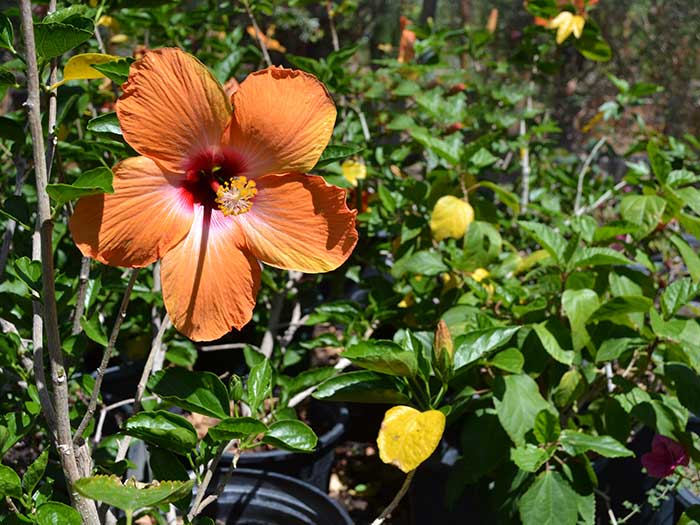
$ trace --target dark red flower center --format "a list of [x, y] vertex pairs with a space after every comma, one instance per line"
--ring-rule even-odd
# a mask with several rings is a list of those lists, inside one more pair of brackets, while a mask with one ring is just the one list
[[192, 203], [196, 203], [209, 208], [218, 208], [220, 204], [217, 199], [221, 196], [223, 187], [227, 187], [238, 181], [242, 181], [243, 185], [252, 183], [240, 175], [246, 171], [246, 162], [243, 156], [234, 149], [223, 148], [207, 148], [190, 157], [185, 163], [186, 178], [183, 182], [182, 186]]

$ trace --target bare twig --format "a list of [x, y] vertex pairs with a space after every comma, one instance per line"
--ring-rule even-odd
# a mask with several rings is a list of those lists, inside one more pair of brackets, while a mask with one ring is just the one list
[[384, 510], [377, 519], [372, 522], [372, 525], [382, 525], [386, 519], [396, 508], [408, 490], [416, 471], [415, 469], [408, 473], [399, 491], [391, 502]]
[[[211, 459], [206, 468], [205, 476], [199, 486], [187, 517], [188, 521], [191, 521], [203, 510], [202, 503], [203, 498], [221, 459], [226, 450], [233, 446], [236, 440], [230, 440], [232, 441], [220, 445], [215, 456]], [[230, 470], [234, 469], [233, 463]]]
[[617, 192], [626, 186], [628, 182], [623, 180], [616, 184], [611, 190], [607, 190], [599, 199], [589, 206], [581, 208], [580, 212], [576, 215], [582, 215], [596, 209], [606, 202], [606, 201], [615, 196], [616, 192]]
[[329, 21], [329, 26], [332, 39], [332, 43], [334, 51], [338, 51], [340, 48], [338, 35], [335, 24], [334, 17], [334, 13], [333, 9], [332, 0], [326, 0], [326, 8], [327, 14]]
[[244, 349], [249, 346], [258, 352], [262, 352], [261, 348], [255, 345], [247, 343], [228, 343], [230, 344], [208, 345], [199, 347], [199, 350], [203, 352], [208, 352], [224, 350], [237, 349]]
[[265, 42], [265, 35], [261, 32], [251, 8], [250, 7], [248, 0], [241, 0], [244, 7], [254, 29], [256, 34], [256, 38], [258, 41], [264, 60], [268, 66], [272, 66], [272, 62]]
[[201, 513], [208, 505], [216, 501], [223, 491], [226, 485], [229, 483], [233, 473], [237, 467], [238, 461], [240, 457], [240, 451], [236, 445], [234, 450], [231, 465], [230, 467], [221, 478], [213, 494], [211, 494], [201, 501], [197, 510], [197, 513]]
[[596, 143], [589, 154], [586, 158], [578, 174], [577, 189], [574, 206], [574, 211], [575, 215], [580, 215], [581, 203], [584, 179], [592, 161], [595, 157], [600, 149], [605, 143], [607, 139], [606, 137], [601, 137]]
[[[134, 414], [138, 412], [141, 407], [141, 403], [147, 382], [151, 374], [153, 368], [153, 364], [157, 353], [161, 351], [162, 344], [162, 340], [166, 330], [171, 326], [170, 318], [166, 314], [161, 322], [159, 331], [153, 339], [151, 348], [136, 390], [133, 409]], [[115, 461], [116, 462], [123, 460], [126, 456], [131, 440], [131, 436], [126, 436], [120, 441]]]
[[96, 373], [95, 381], [88, 405], [87, 409], [74, 435], [74, 443], [78, 443], [83, 433], [92, 419], [96, 408], [101, 386], [108, 363], [115, 347], [117, 338], [122, 324], [126, 316], [126, 312], [134, 285], [138, 276], [138, 269], [131, 269], [130, 275], [111, 334]]
[[[318, 385], [314, 385], [300, 392], [291, 398], [288, 403], [288, 407], [292, 408], [298, 405], [313, 393], [317, 389]], [[345, 358], [341, 358], [333, 367], [339, 372], [345, 369], [351, 364], [350, 360]]]
[[82, 257], [81, 264], [75, 310], [73, 314], [72, 327], [71, 334], [76, 335], [82, 331], [82, 327], [80, 321], [84, 311], [85, 305], [85, 298], [87, 291], [87, 287], [89, 280], [91, 261], [90, 257]]
[[[5, 232], [3, 236], [2, 245], [0, 249], [0, 278], [4, 273], [17, 224], [15, 220], [9, 220]], [[21, 196], [25, 178], [24, 174], [26, 167], [26, 163], [22, 156], [18, 154], [14, 156], [14, 160], [16, 172], [15, 179], [15, 185], [14, 196]]]
[[[530, 164], [530, 152], [529, 145], [521, 146], [521, 176], [522, 180], [521, 199], [521, 213], [526, 213], [529, 204], [530, 184], [531, 167]], [[520, 121], [520, 126], [519, 131], [520, 137], [524, 140], [527, 130], [525, 118], [523, 117]], [[526, 103], [526, 108], [528, 111], [532, 109], [532, 96], [528, 95]]]
[[[40, 107], [40, 85], [35, 42], [31, 0], [20, 0], [21, 22], [26, 51], [27, 79], [27, 99], [28, 119], [32, 140], [38, 207], [38, 227], [41, 249], [43, 307], [41, 311], [46, 337], [51, 367], [52, 385], [52, 397], [55, 415], [57, 448], [72, 501], [87, 525], [97, 525], [99, 521], [95, 504], [92, 500], [84, 498], [73, 489], [73, 485], [81, 476], [77, 463], [75, 451], [73, 447], [70, 422], [67, 378], [60, 341], [55, 290], [55, 277], [53, 261], [53, 242], [52, 237], [53, 227], [49, 197], [47, 192], [48, 176]], [[35, 359], [35, 367], [43, 367], [43, 359]], [[42, 340], [41, 334], [34, 333], [36, 339]], [[43, 357], [43, 351], [37, 357]]]
[[[119, 401], [114, 403], [110, 405], [105, 406], [101, 409], [100, 414], [93, 439], [93, 444], [98, 444], [102, 437], [102, 431], [107, 413], [120, 407], [134, 403], [135, 399], [133, 397], [128, 399]], [[155, 399], [157, 396], [148, 396], [142, 400], [144, 401], [147, 400]]]

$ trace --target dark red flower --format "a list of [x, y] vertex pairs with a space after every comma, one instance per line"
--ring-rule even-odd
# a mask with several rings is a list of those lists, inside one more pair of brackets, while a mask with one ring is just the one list
[[641, 457], [641, 463], [646, 469], [649, 476], [659, 478], [663, 478], [671, 475], [678, 466], [687, 466], [689, 462], [689, 458], [687, 453], [682, 445], [667, 437], [659, 435], [655, 435], [652, 442], [652, 450]]

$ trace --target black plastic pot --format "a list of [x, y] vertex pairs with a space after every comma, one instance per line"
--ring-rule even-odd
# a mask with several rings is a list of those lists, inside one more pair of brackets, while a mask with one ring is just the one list
[[205, 514], [215, 519], [217, 523], [229, 525], [354, 525], [347, 513], [339, 504], [315, 487], [290, 477], [279, 474], [248, 469], [236, 469], [220, 497], [205, 510]]
[[[315, 422], [327, 422], [332, 422], [329, 430], [319, 436], [316, 452], [310, 454], [294, 453], [281, 450], [275, 450], [251, 452], [245, 452], [239, 457], [238, 468], [257, 469], [264, 471], [284, 474], [311, 484], [325, 492], [328, 488], [331, 470], [335, 459], [335, 448], [340, 442], [346, 432], [348, 416], [348, 410], [344, 406], [328, 403], [312, 402], [309, 409], [309, 418], [313, 429]], [[227, 453], [222, 458], [220, 464], [220, 470], [225, 471], [230, 467], [233, 455]]]

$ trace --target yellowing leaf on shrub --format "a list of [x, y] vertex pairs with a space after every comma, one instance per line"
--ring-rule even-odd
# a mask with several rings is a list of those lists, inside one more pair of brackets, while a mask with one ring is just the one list
[[107, 15], [103, 15], [96, 21], [96, 26], [103, 26], [108, 28], [115, 32], [118, 32], [120, 28], [119, 24], [116, 19], [111, 16]]
[[106, 76], [91, 66], [97, 64], [102, 64], [118, 60], [122, 57], [112, 55], [96, 53], [85, 53], [76, 55], [70, 58], [66, 64], [63, 71], [63, 79], [50, 87], [49, 89], [52, 90], [71, 80], [81, 80], [103, 78]]
[[557, 29], [556, 40], [557, 44], [561, 44], [563, 42], [573, 33], [576, 39], [581, 37], [585, 23], [585, 18], [582, 16], [574, 14], [568, 11], [562, 11], [549, 23], [549, 27], [553, 29]]
[[474, 219], [474, 212], [470, 204], [454, 196], [448, 195], [440, 198], [436, 203], [432, 212], [430, 224], [431, 230], [434, 238], [438, 241], [448, 237], [458, 239], [464, 236], [467, 229]]
[[343, 177], [355, 187], [358, 185], [358, 180], [365, 179], [367, 174], [367, 170], [364, 163], [349, 159], [343, 162], [341, 166]]
[[442, 412], [435, 410], [422, 412], [407, 406], [395, 406], [388, 410], [385, 414], [377, 440], [381, 460], [386, 463], [394, 464], [404, 472], [408, 473], [416, 468], [432, 454], [437, 447], [442, 437], [445, 425], [445, 416]]

